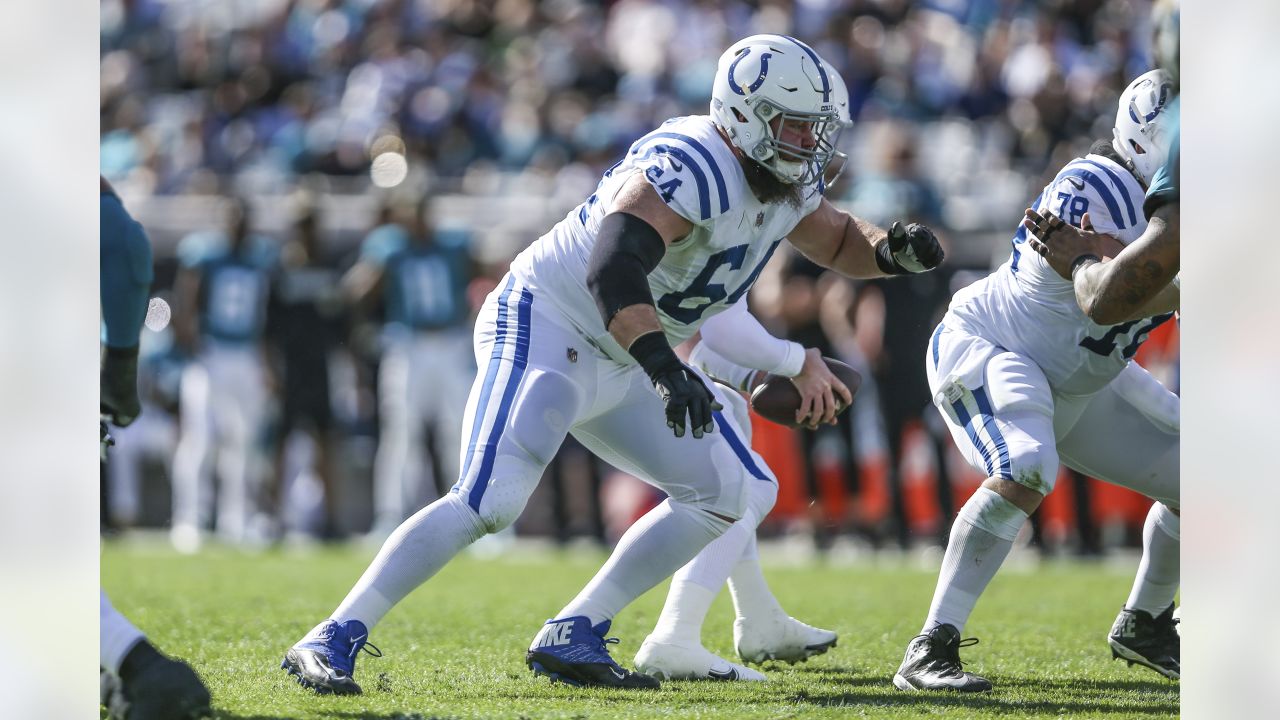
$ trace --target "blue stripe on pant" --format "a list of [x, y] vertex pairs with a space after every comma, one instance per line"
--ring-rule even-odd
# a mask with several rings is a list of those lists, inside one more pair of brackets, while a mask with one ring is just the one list
[[715, 411], [713, 415], [717, 425], [732, 449], [750, 474], [757, 479], [769, 481], [770, 477], [759, 469], [749, 451], [738, 436], [734, 433], [730, 424], [723, 416], [721, 412]]
[[[453, 491], [461, 493], [470, 471], [477, 449], [481, 451], [480, 465], [467, 493], [467, 502], [477, 513], [496, 459], [496, 448], [510, 413], [514, 398], [527, 366], [530, 343], [530, 315], [533, 295], [521, 288], [516, 306], [516, 322], [514, 328], [508, 326], [510, 296], [514, 288], [514, 278], [511, 278], [499, 301], [495, 343], [480, 398], [476, 406], [471, 439], [461, 476]], [[488, 410], [495, 396], [499, 399], [488, 436], [482, 445], [476, 445]], [[511, 362], [511, 369], [501, 389], [494, 385], [503, 362]], [[503, 358], [507, 342], [515, 342], [514, 356], [510, 361]]]
[[[968, 436], [983, 458], [988, 477], [998, 477], [1012, 480], [1011, 462], [1009, 457], [1007, 445], [995, 422], [991, 407], [983, 389], [979, 387], [973, 393], [979, 409], [978, 415], [971, 417], [962, 400], [958, 400], [952, 403], [958, 419], [963, 423]], [[979, 425], [985, 429], [992, 440], [995, 452], [994, 462], [992, 449], [981, 437], [978, 432]]]

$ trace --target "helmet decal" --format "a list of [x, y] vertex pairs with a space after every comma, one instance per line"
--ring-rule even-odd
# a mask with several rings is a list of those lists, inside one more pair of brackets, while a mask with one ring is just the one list
[[823, 103], [831, 102], [831, 86], [825, 69], [823, 63], [816, 53], [807, 45], [789, 36], [782, 36], [799, 47], [811, 58], [815, 65], [819, 74], [822, 84], [821, 92], [823, 96]]
[[1166, 82], [1160, 84], [1158, 90], [1158, 96], [1150, 112], [1145, 114], [1139, 119], [1136, 99], [1130, 102], [1129, 107], [1129, 113], [1131, 118], [1136, 124], [1143, 125], [1150, 122], [1156, 118], [1164, 107], [1167, 101], [1172, 85]]
[[768, 62], [773, 53], [766, 52], [762, 54], [760, 60], [760, 71], [758, 76], [745, 90], [734, 80], [734, 72], [738, 63], [751, 53], [751, 48], [744, 48], [730, 66], [728, 72], [728, 81], [731, 89], [738, 95], [744, 95], [748, 92], [755, 92], [763, 84], [768, 72]]

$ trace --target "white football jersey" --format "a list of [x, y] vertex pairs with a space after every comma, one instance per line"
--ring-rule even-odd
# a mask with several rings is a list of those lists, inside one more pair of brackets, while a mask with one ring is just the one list
[[[1078, 307], [1072, 283], [1058, 275], [1043, 258], [1026, 246], [1027, 231], [1021, 226], [1012, 240], [1013, 250], [1010, 259], [987, 277], [956, 293], [943, 324], [967, 329], [1007, 349], [1030, 357], [1044, 372], [1055, 392], [1070, 395], [1089, 395], [1101, 389], [1121, 372], [1152, 329], [1170, 318], [1171, 314], [1108, 326], [1094, 324]], [[1141, 207], [1145, 191], [1129, 171], [1109, 158], [1090, 153], [1067, 164], [1034, 202], [1032, 207], [1042, 213], [1049, 212], [1078, 227], [1086, 211], [1096, 231], [1116, 236], [1127, 246], [1144, 232], [1147, 223]]]
[[782, 240], [806, 216], [820, 205], [823, 186], [810, 187], [800, 209], [785, 203], [762, 204], [753, 196], [739, 162], [709, 116], [689, 116], [669, 120], [633, 144], [623, 159], [605, 172], [595, 192], [513, 261], [510, 271], [539, 298], [548, 300], [580, 331], [611, 357], [625, 363], [634, 362], [608, 333], [586, 285], [587, 267], [601, 221], [612, 209], [616, 194], [635, 173], [641, 173], [672, 210], [693, 224], [693, 230], [684, 238], [670, 246], [648, 280], [664, 333], [673, 347], [692, 336], [704, 320], [726, 309], [744, 296]]

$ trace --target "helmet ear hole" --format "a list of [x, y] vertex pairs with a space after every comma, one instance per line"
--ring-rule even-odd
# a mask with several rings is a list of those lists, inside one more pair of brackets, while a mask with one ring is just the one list
[[748, 120], [743, 113], [736, 108], [731, 108], [732, 111], [737, 121], [741, 123], [747, 123]]
[[1142, 154], [1146, 154], [1146, 150], [1134, 140], [1130, 139], [1129, 143], [1133, 152], [1140, 155]]

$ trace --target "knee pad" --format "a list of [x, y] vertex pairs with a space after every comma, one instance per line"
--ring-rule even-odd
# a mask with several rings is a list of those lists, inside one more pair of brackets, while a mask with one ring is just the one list
[[757, 524], [767, 516], [774, 506], [778, 493], [778, 484], [774, 481], [759, 480], [753, 477], [747, 481], [748, 496], [747, 501], [747, 509], [751, 511], [756, 520]]
[[488, 480], [483, 487], [462, 490], [463, 498], [478, 515], [487, 532], [496, 533], [511, 525], [520, 515], [541, 477], [546, 463], [538, 463], [518, 448], [514, 448], [514, 452], [499, 452], [495, 458], [493, 468]]

